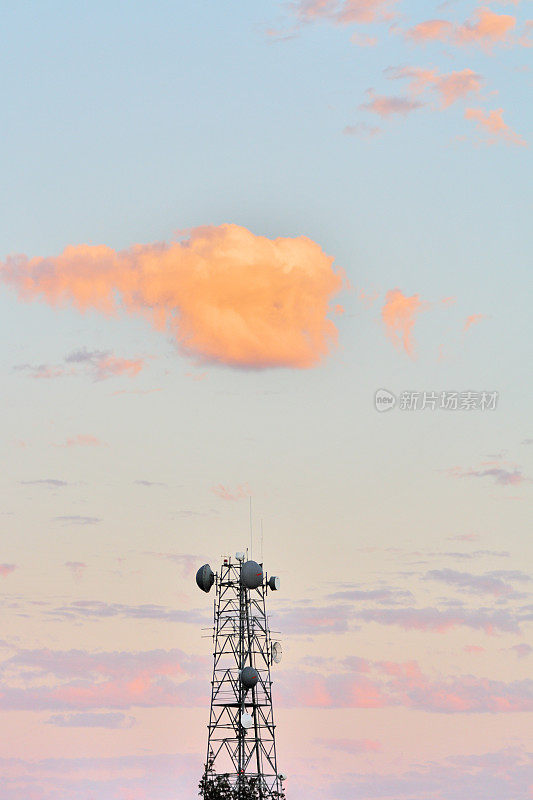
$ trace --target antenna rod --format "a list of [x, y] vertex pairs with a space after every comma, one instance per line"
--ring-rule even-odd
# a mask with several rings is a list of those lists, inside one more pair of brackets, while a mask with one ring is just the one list
[[250, 559], [253, 560], [253, 539], [252, 516], [252, 498], [250, 494], [249, 499], [249, 513], [250, 535]]

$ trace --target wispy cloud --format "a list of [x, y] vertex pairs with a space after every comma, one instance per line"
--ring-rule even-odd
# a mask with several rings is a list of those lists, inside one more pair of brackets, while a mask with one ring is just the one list
[[494, 571], [479, 575], [447, 568], [427, 571], [425, 578], [428, 580], [439, 581], [455, 588], [479, 595], [489, 594], [497, 598], [508, 599], [522, 597], [525, 595], [516, 591], [510, 582], [506, 581], [504, 577], [512, 579], [515, 574], [511, 571]]
[[463, 331], [466, 332], [474, 325], [478, 324], [482, 320], [487, 317], [485, 314], [477, 313], [479, 314], [475, 314], [469, 315], [466, 319], [463, 327]]
[[49, 488], [59, 488], [64, 487], [70, 485], [68, 482], [60, 479], [50, 478], [41, 478], [43, 479], [24, 480], [18, 482], [22, 485], [40, 485], [45, 486]]
[[64, 443], [54, 445], [54, 446], [67, 448], [82, 447], [96, 447], [105, 445], [106, 443], [101, 441], [99, 438], [89, 434], [77, 434], [76, 436], [68, 437], [67, 438]]
[[459, 478], [491, 478], [495, 484], [503, 487], [512, 485], [516, 486], [526, 482], [530, 482], [530, 480], [518, 466], [508, 469], [502, 466], [491, 466], [487, 465], [476, 469], [463, 469], [459, 467], [453, 467], [448, 470], [448, 474], [452, 477]]
[[398, 706], [429, 712], [449, 714], [462, 713], [505, 713], [528, 712], [533, 710], [533, 680], [524, 680], [508, 682], [475, 677], [471, 675], [445, 676], [431, 676], [424, 674], [416, 661], [405, 662], [371, 661], [370, 673], [358, 674], [336, 671], [328, 676], [322, 673], [299, 671], [298, 677], [288, 674], [281, 676], [279, 691], [283, 704], [291, 707], [306, 706], [328, 708], [379, 708]]
[[61, 378], [75, 374], [75, 370], [66, 368], [62, 365], [38, 364], [40, 365], [23, 364], [15, 366], [13, 370], [23, 372], [32, 378], [45, 380], [52, 379]]
[[197, 625], [205, 625], [210, 623], [211, 619], [207, 612], [195, 609], [189, 610], [181, 608], [171, 608], [155, 604], [130, 605], [118, 603], [108, 603], [101, 601], [82, 600], [56, 607], [47, 612], [49, 616], [66, 619], [89, 619], [94, 620], [118, 617], [133, 619], [147, 619]]
[[416, 317], [419, 313], [427, 309], [428, 304], [422, 301], [418, 294], [410, 296], [404, 295], [400, 289], [394, 289], [387, 292], [384, 304], [381, 311], [381, 317], [387, 334], [393, 343], [398, 349], [402, 349], [410, 356], [414, 356], [413, 329]]
[[[110, 351], [89, 351], [84, 348], [65, 355], [64, 364], [55, 365], [49, 364], [34, 365], [28, 364], [16, 365], [13, 370], [23, 372], [33, 379], [56, 379], [84, 374], [90, 376], [95, 382], [118, 376], [125, 375], [131, 378], [139, 374], [145, 365], [145, 359], [138, 357], [129, 359], [116, 356]], [[76, 444], [90, 444], [90, 441], [80, 442], [75, 437], [69, 445], [68, 441], [65, 446], [72, 446]], [[2, 268], [0, 264], [0, 281], [2, 278]]]
[[61, 515], [52, 518], [57, 522], [67, 525], [93, 525], [98, 524], [102, 522], [102, 518], [92, 516], [74, 515]]
[[469, 68], [448, 73], [440, 73], [436, 68], [426, 68], [415, 66], [391, 67], [385, 71], [386, 76], [393, 80], [409, 80], [408, 90], [411, 97], [416, 97], [428, 91], [432, 92], [438, 97], [440, 108], [445, 109], [459, 100], [465, 99], [468, 95], [479, 93], [483, 82], [483, 77]]
[[502, 609], [495, 610], [490, 608], [470, 609], [460, 606], [443, 610], [433, 607], [419, 608], [365, 609], [355, 612], [354, 617], [365, 622], [374, 622], [382, 625], [397, 626], [406, 630], [414, 630], [438, 633], [445, 633], [457, 627], [465, 627], [483, 631], [489, 635], [497, 631], [516, 633], [520, 631], [520, 618], [513, 612]]
[[72, 574], [75, 579], [80, 580], [87, 568], [87, 564], [83, 562], [73, 561], [67, 561], [64, 565]]
[[336, 600], [362, 602], [375, 602], [379, 604], [389, 604], [403, 603], [414, 599], [412, 593], [408, 590], [387, 587], [374, 589], [362, 589], [354, 587], [354, 588], [343, 589], [329, 595], [329, 599]]
[[328, 21], [334, 24], [345, 26], [361, 23], [367, 24], [382, 21], [391, 21], [393, 10], [398, 0], [296, 0], [294, 8], [299, 19], [304, 22], [323, 21]]
[[[193, 658], [178, 650], [156, 650], [141, 652], [105, 652], [33, 650], [22, 651], [0, 664], [0, 670], [3, 675], [3, 689], [0, 699], [0, 709], [82, 711], [98, 709], [126, 710], [132, 707], [190, 706], [207, 701], [207, 684], [192, 677], [203, 659]], [[55, 676], [55, 683], [41, 681], [48, 676]], [[208, 669], [208, 659], [203, 666]]]
[[222, 499], [230, 501], [234, 501], [245, 498], [250, 496], [251, 492], [250, 488], [247, 483], [239, 485], [234, 489], [230, 489], [230, 488], [221, 484], [212, 487], [212, 492]]
[[516, 17], [506, 14], [499, 14], [486, 7], [479, 7], [474, 12], [472, 16], [462, 24], [454, 23], [441, 19], [435, 19], [427, 20], [416, 25], [405, 32], [406, 38], [418, 44], [422, 44], [433, 41], [439, 41], [451, 43], [457, 46], [478, 46], [490, 53], [495, 46], [528, 45], [523, 36], [518, 38], [513, 35], [517, 22]]
[[145, 360], [141, 358], [128, 359], [115, 356], [111, 351], [89, 351], [84, 348], [72, 352], [65, 357], [65, 362], [70, 364], [74, 363], [84, 365], [92, 374], [94, 381], [101, 381], [116, 376], [125, 375], [129, 377], [136, 377], [145, 365]]
[[2, 563], [0, 566], [0, 577], [6, 577], [14, 572], [17, 568], [17, 564]]
[[389, 96], [376, 94], [373, 88], [369, 88], [366, 92], [369, 96], [369, 100], [358, 107], [362, 110], [373, 113], [383, 118], [388, 118], [394, 116], [405, 116], [423, 107], [425, 103], [417, 99], [405, 96]]
[[483, 141], [490, 145], [503, 142], [509, 145], [522, 146], [527, 146], [527, 142], [507, 125], [503, 119], [503, 109], [499, 108], [491, 111], [486, 111], [480, 108], [467, 108], [465, 111], [465, 118], [474, 122], [485, 135]]
[[378, 135], [382, 130], [377, 126], [370, 125], [364, 122], [359, 122], [353, 125], [346, 126], [343, 131], [344, 135], [363, 137], [368, 138], [372, 138]]
[[96, 713], [92, 712], [80, 712], [82, 713], [60, 714], [51, 715], [45, 723], [59, 727], [103, 728], [110, 729], [125, 729], [133, 727], [136, 722], [135, 718], [127, 715], [121, 712]]

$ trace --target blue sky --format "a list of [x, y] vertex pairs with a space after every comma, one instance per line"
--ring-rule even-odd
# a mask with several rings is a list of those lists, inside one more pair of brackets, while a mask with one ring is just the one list
[[[507, 787], [483, 759], [507, 769], [514, 800], [527, 800], [529, 788], [523, 764], [531, 704], [527, 609], [531, 483], [531, 150], [500, 131], [490, 144], [465, 109], [502, 110], [505, 123], [528, 144], [532, 140], [531, 51], [520, 42], [527, 18], [526, 4], [490, 5], [491, 13], [517, 17], [512, 37], [502, 43], [408, 42], [403, 32], [426, 19], [476, 20], [476, 3], [396, 3], [388, 8], [395, 16], [368, 24], [339, 24], [340, 2], [312, 21], [297, 25], [297, 13], [318, 3], [48, 2], [13, 3], [2, 9], [0, 79], [3, 107], [0, 196], [0, 270], [12, 254], [49, 259], [52, 273], [65, 246], [104, 245], [115, 250], [196, 236], [195, 228], [233, 225], [269, 240], [307, 236], [344, 271], [344, 288], [326, 301], [339, 341], [315, 367], [233, 364], [184, 347], [171, 325], [159, 329], [135, 310], [122, 308], [120, 284], [109, 284], [119, 308], [107, 316], [92, 306], [82, 314], [70, 300], [48, 303], [38, 287], [21, 297], [25, 266], [0, 291], [4, 473], [0, 483], [3, 526], [0, 579], [7, 608], [1, 667], [11, 695], [3, 707], [15, 734], [0, 752], [8, 800], [17, 798], [19, 758], [26, 792], [43, 800], [141, 800], [191, 796], [203, 755], [206, 711], [198, 685], [209, 684], [209, 644], [199, 639], [198, 613], [210, 614], [177, 556], [212, 562], [248, 542], [248, 495], [252, 495], [256, 535], [263, 519], [265, 564], [282, 578], [283, 595], [272, 600], [287, 654], [278, 679], [280, 755], [292, 798], [309, 797], [309, 759], [321, 767], [320, 797], [373, 797], [424, 798], [443, 774], [448, 776], [442, 800], [508, 799]], [[78, 685], [71, 650], [102, 654], [103, 672], [86, 678], [92, 684], [114, 678], [116, 651], [133, 653], [153, 665], [152, 686], [163, 680], [154, 653], [178, 648], [199, 658], [200, 670], [189, 690], [192, 707], [168, 694], [166, 702], [138, 705], [113, 684], [118, 706], [96, 700], [95, 714], [125, 713], [124, 726], [104, 728], [99, 743], [92, 727], [50, 723], [50, 714], [80, 714], [79, 706], [36, 705], [24, 663], [44, 664], [44, 650], [66, 665], [58, 688]], [[494, 411], [375, 411], [374, 394], [379, 387], [392, 391], [498, 391]], [[471, 69], [481, 86], [442, 110], [434, 82], [417, 95], [387, 68], [421, 67], [439, 76]], [[414, 353], [395, 345], [385, 315], [394, 289], [424, 307], [410, 316]], [[362, 592], [392, 587], [390, 608], [332, 601], [331, 594], [349, 588]], [[403, 115], [362, 110], [374, 94], [427, 104]], [[138, 619], [142, 603], [191, 614], [189, 622]], [[341, 670], [359, 699], [340, 707], [327, 681]], [[320, 663], [318, 681], [290, 707], [290, 676], [312, 674]], [[408, 661], [420, 665], [419, 685], [399, 666], [398, 684], [384, 670]], [[365, 658], [374, 670], [371, 687], [344, 659]], [[491, 634], [483, 620], [502, 611], [507, 624]], [[362, 122], [381, 131], [371, 136], [344, 132]], [[384, 611], [405, 611], [407, 621], [391, 623]], [[359, 47], [350, 39], [376, 36], [376, 46]], [[92, 620], [75, 603], [99, 604]], [[514, 587], [486, 591], [487, 578]], [[444, 696], [449, 707], [437, 710], [435, 696]], [[504, 697], [517, 704], [506, 714]]]

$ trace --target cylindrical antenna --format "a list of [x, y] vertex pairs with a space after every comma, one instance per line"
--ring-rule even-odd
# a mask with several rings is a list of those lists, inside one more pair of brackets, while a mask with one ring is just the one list
[[261, 564], [263, 564], [263, 520], [261, 517], [260, 526], [261, 535], [260, 538], [261, 558]]

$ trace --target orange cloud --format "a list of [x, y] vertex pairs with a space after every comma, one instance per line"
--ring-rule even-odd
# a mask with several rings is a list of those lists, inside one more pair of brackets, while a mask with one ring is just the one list
[[471, 17], [463, 24], [458, 24], [440, 19], [434, 19], [425, 21], [416, 25], [405, 33], [405, 37], [420, 45], [429, 41], [447, 41], [459, 46], [477, 45], [489, 51], [495, 45], [527, 44], [523, 39], [515, 40], [510, 36], [516, 25], [516, 17], [505, 14], [497, 14], [487, 8], [478, 8]]
[[381, 311], [382, 319], [389, 337], [395, 346], [399, 349], [403, 348], [409, 356], [413, 356], [414, 350], [412, 335], [416, 315], [427, 308], [427, 304], [420, 300], [419, 295], [416, 294], [410, 297], [404, 295], [400, 289], [394, 289], [387, 292], [384, 304]]
[[471, 93], [476, 93], [480, 91], [483, 79], [480, 75], [468, 68], [450, 73], [441, 74], [435, 69], [428, 69], [420, 67], [412, 67], [408, 66], [395, 69], [388, 69], [387, 74], [390, 79], [410, 79], [409, 92], [415, 96], [427, 90], [432, 90], [439, 96], [442, 108], [446, 108]]
[[405, 33], [406, 37], [413, 40], [417, 43], [423, 43], [427, 41], [442, 40], [448, 39], [453, 31], [453, 23], [439, 19], [425, 21], [416, 25]]
[[[193, 229], [188, 240], [166, 244], [136, 245], [123, 252], [104, 246], [69, 246], [57, 258], [10, 257], [0, 268], [0, 279], [16, 288], [22, 300], [42, 299], [55, 307], [71, 303], [81, 311], [95, 309], [110, 316], [123, 308], [129, 313], [144, 315], [157, 329], [171, 331], [181, 351], [202, 360], [239, 367], [312, 367], [328, 354], [337, 341], [337, 328], [327, 317], [330, 299], [342, 288], [342, 273], [332, 268], [333, 258], [326, 255], [317, 243], [306, 237], [267, 239], [236, 225], [226, 224]], [[99, 367], [103, 377], [113, 374], [136, 374], [143, 364], [110, 357]]]
[[474, 13], [473, 17], [462, 25], [458, 26], [453, 37], [458, 44], [468, 44], [472, 43], [484, 46], [490, 46], [494, 44], [509, 43], [508, 34], [516, 27], [516, 17], [504, 14], [497, 14], [486, 8], [479, 8]]
[[479, 313], [468, 316], [466, 320], [463, 329], [464, 333], [473, 325], [479, 323], [483, 319], [484, 319], [486, 315]]
[[467, 108], [465, 111], [465, 118], [474, 121], [482, 131], [485, 131], [488, 135], [486, 140], [488, 144], [494, 144], [499, 141], [503, 141], [510, 145], [527, 146], [526, 141], [509, 127], [503, 120], [503, 109], [501, 108], [486, 112], [480, 108]]

